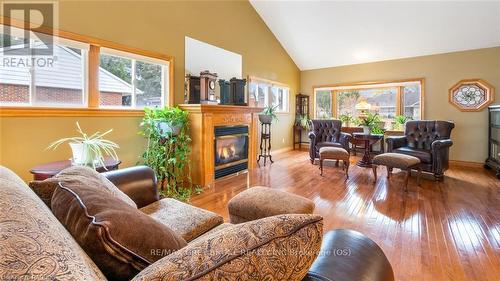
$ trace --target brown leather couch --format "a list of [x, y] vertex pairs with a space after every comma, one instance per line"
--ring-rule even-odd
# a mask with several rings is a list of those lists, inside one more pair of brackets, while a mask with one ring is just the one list
[[406, 122], [404, 136], [392, 136], [386, 138], [388, 152], [399, 153], [413, 156], [419, 158], [422, 164], [422, 169], [427, 172], [433, 173], [436, 180], [442, 180], [444, 176], [444, 171], [448, 170], [449, 156], [449, 149], [453, 143], [450, 138], [451, 132], [455, 125], [451, 122], [434, 120], [421, 120], [419, 121], [410, 121]]
[[319, 158], [319, 149], [322, 147], [339, 147], [344, 149], [349, 152], [350, 150], [349, 145], [349, 141], [352, 135], [341, 132], [342, 126], [342, 122], [339, 120], [310, 120], [310, 130], [309, 134], [310, 144], [310, 151], [309, 149], [310, 159], [311, 163], [314, 163], [314, 159]]
[[[7, 262], [0, 266], [0, 279], [34, 279], [32, 278], [75, 280], [106, 280], [94, 263], [55, 217], [45, 203], [16, 175], [5, 167], [0, 166], [0, 238], [1, 257], [8, 257], [12, 262]], [[138, 209], [146, 213], [163, 212], [161, 208], [167, 208], [167, 215], [174, 218], [164, 223], [172, 224], [171, 228], [182, 235], [189, 242], [186, 247], [155, 262], [138, 274], [133, 280], [161, 280], [174, 265], [185, 272], [205, 270], [199, 275], [201, 279], [207, 277], [206, 269], [208, 265], [202, 266], [196, 264], [206, 258], [208, 264], [212, 257], [203, 257], [204, 250], [201, 256], [191, 257], [193, 253], [199, 254], [203, 246], [210, 249], [223, 246], [213, 242], [224, 232], [235, 232], [232, 224], [220, 222], [218, 215], [187, 204], [173, 202], [168, 198], [160, 200], [156, 184], [156, 178], [153, 171], [149, 167], [140, 166], [103, 173], [106, 177], [135, 202]], [[333, 230], [324, 235], [321, 251], [303, 280], [394, 280], [393, 272], [390, 264], [383, 252], [374, 242], [361, 233], [348, 230]], [[196, 226], [196, 230], [186, 231], [186, 226], [193, 223], [189, 217], [181, 219], [175, 216], [179, 213], [189, 216], [190, 211], [197, 220], [207, 220], [216, 225], [206, 230]], [[230, 275], [220, 277], [229, 280], [237, 278], [248, 279], [243, 275], [239, 276], [233, 271]], [[254, 241], [258, 225], [243, 225], [242, 228], [252, 228]], [[222, 265], [218, 264], [211, 270], [219, 270], [219, 274], [223, 274]], [[255, 264], [248, 267], [255, 270]], [[240, 274], [249, 274], [243, 270]], [[181, 220], [189, 221], [188, 225]], [[165, 219], [161, 215], [158, 220]], [[233, 247], [244, 247], [235, 245]]]

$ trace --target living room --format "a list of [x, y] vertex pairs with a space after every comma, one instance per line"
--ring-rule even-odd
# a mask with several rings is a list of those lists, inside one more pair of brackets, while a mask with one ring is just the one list
[[[2, 186], [0, 190], [0, 280], [127, 280], [259, 279], [281, 280], [497, 280], [500, 275], [500, 108], [498, 104], [500, 81], [500, 3], [464, 1], [433, 2], [251, 1], [7, 1], [1, 3], [2, 46], [0, 72], [0, 158]], [[112, 231], [102, 237], [102, 224]], [[102, 218], [103, 224], [88, 219]]]

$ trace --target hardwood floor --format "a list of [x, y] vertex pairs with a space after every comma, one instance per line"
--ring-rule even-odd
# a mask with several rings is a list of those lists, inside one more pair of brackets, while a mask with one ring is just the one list
[[192, 204], [221, 214], [227, 219], [227, 202], [236, 194], [252, 186], [261, 185], [283, 190], [307, 197], [316, 203], [315, 213], [321, 214], [324, 218], [324, 231], [340, 228], [347, 228], [359, 231], [371, 238], [383, 249], [391, 263], [397, 280], [500, 280], [500, 181], [495, 178], [492, 173], [481, 168], [455, 167], [447, 171], [443, 182], [435, 182], [428, 176], [421, 180], [421, 187], [417, 187], [415, 177], [410, 178], [409, 192], [405, 194], [403, 188], [404, 173], [395, 171], [394, 175], [388, 183], [385, 169], [380, 168], [378, 181], [374, 185], [371, 170], [355, 166], [358, 157], [351, 157], [350, 178], [346, 181], [345, 176], [340, 167], [325, 166], [323, 178], [319, 176], [318, 165], [311, 165], [306, 151], [292, 151], [277, 155], [274, 165], [251, 170], [249, 173], [218, 181], [214, 187], [192, 198]]

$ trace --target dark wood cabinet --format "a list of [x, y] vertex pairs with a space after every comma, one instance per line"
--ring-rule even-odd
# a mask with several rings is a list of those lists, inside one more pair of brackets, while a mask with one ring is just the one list
[[489, 141], [488, 146], [488, 157], [486, 160], [485, 167], [497, 170], [496, 171], [496, 175], [500, 180], [500, 105], [494, 105], [489, 107], [488, 113], [489, 115], [489, 132], [488, 137]]
[[296, 95], [295, 112], [295, 122], [293, 128], [293, 148], [295, 150], [297, 143], [300, 150], [302, 144], [306, 144], [309, 143], [307, 139], [303, 142], [303, 131], [308, 131], [308, 129], [304, 127], [301, 123], [302, 118], [305, 116], [310, 120], [309, 105], [309, 95], [298, 94]]

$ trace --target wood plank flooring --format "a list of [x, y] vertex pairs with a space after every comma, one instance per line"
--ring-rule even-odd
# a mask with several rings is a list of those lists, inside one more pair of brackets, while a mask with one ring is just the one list
[[355, 166], [358, 157], [351, 157], [350, 177], [347, 181], [340, 167], [326, 166], [323, 177], [319, 176], [318, 166], [310, 164], [306, 151], [291, 151], [277, 155], [273, 165], [252, 170], [245, 174], [218, 181], [214, 187], [192, 198], [191, 204], [222, 214], [227, 221], [227, 202], [238, 193], [252, 186], [261, 185], [287, 191], [309, 198], [316, 203], [315, 213], [321, 214], [324, 218], [324, 231], [340, 228], [347, 228], [359, 231], [371, 238], [383, 249], [392, 265], [397, 280], [500, 280], [500, 181], [495, 178], [491, 172], [481, 168], [455, 167], [447, 171], [443, 182], [434, 182], [429, 176], [421, 180], [421, 187], [417, 187], [415, 177], [410, 178], [409, 192], [405, 194], [403, 188], [404, 173], [396, 171], [390, 181], [387, 181], [385, 169], [380, 168], [378, 181], [374, 184], [371, 170]]

